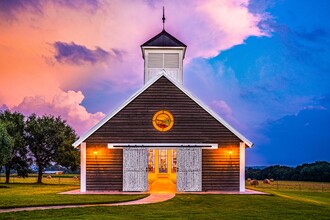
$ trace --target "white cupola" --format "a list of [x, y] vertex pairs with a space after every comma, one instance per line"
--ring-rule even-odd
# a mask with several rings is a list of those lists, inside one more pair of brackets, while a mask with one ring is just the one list
[[183, 61], [185, 54], [186, 49], [186, 45], [165, 31], [164, 26], [165, 18], [163, 13], [163, 30], [157, 35], [141, 45], [142, 53], [144, 61], [144, 82], [145, 84], [150, 80], [162, 73], [163, 71], [169, 76], [173, 79], [180, 84], [183, 84]]

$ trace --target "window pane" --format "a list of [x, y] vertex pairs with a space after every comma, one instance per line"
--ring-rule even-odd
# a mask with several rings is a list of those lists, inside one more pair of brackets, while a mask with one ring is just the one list
[[155, 171], [154, 157], [155, 153], [154, 155], [154, 150], [149, 150], [148, 153], [148, 172], [150, 173], [154, 173]]
[[167, 173], [167, 150], [159, 150], [159, 173]]
[[177, 161], [176, 150], [172, 150], [172, 173], [176, 173], [177, 163]]

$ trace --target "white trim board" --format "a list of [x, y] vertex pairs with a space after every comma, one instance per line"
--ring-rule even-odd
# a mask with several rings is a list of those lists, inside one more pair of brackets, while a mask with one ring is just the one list
[[80, 177], [80, 191], [82, 192], [86, 192], [86, 144], [84, 141], [82, 144], [81, 142], [80, 155], [81, 160]]
[[75, 142], [73, 144], [74, 147], [77, 147], [91, 135], [98, 129], [102, 126], [124, 108], [131, 102], [147, 89], [159, 79], [163, 76], [169, 80], [171, 82], [185, 94], [201, 107], [206, 111], [219, 122], [233, 133], [242, 141], [249, 147], [253, 147], [253, 143], [246, 138], [235, 129], [231, 126], [222, 118], [210, 109], [199, 100], [187, 91], [179, 84], [177, 83], [169, 76], [167, 74], [165, 71], [162, 71], [160, 75], [150, 80], [139, 90], [135, 93], [113, 112], [109, 114], [105, 117], [88, 131], [83, 135]]
[[240, 142], [240, 146], [239, 151], [240, 151], [239, 155], [240, 159], [240, 192], [245, 192], [245, 144], [244, 142]]
[[146, 147], [155, 149], [158, 148], [168, 148], [187, 147], [201, 147], [204, 149], [218, 149], [218, 144], [214, 144], [206, 143], [205, 144], [201, 143], [108, 143], [108, 148], [111, 149], [120, 149], [124, 147]]

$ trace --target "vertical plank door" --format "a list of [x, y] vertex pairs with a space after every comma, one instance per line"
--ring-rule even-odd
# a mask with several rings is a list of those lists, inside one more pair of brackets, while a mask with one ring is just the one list
[[184, 147], [182, 148], [177, 148], [177, 191], [201, 191], [202, 189], [202, 147]]
[[123, 152], [123, 191], [147, 191], [148, 189], [148, 178], [147, 165], [148, 153], [147, 148], [143, 147], [124, 147]]

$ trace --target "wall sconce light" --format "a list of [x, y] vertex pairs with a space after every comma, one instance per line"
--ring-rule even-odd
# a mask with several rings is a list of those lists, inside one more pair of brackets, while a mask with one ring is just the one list
[[95, 157], [96, 160], [97, 158], [97, 156], [98, 152], [96, 148], [93, 153]]
[[231, 157], [233, 153], [233, 152], [234, 151], [230, 150], [229, 149], [228, 154], [230, 157], [231, 160]]

